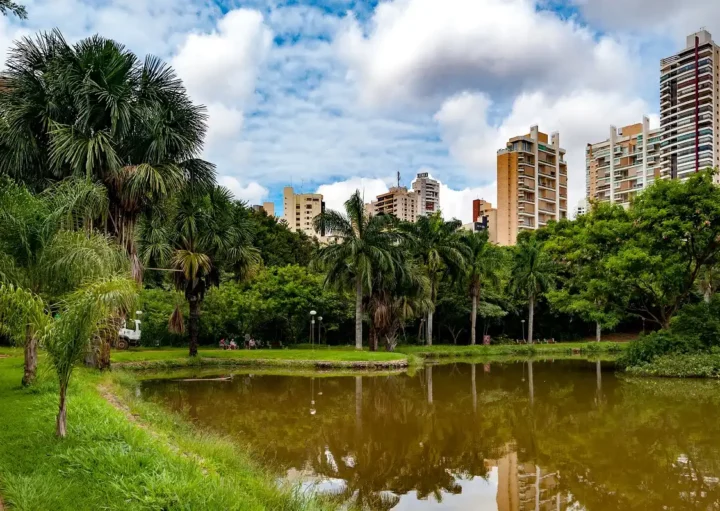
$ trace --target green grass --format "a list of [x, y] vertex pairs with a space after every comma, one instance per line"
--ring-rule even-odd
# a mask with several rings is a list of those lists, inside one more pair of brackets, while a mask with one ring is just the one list
[[209, 366], [228, 366], [239, 365], [263, 367], [307, 368], [311, 367], [326, 368], [371, 368], [404, 367], [408, 365], [408, 355], [397, 353], [360, 351], [344, 349], [328, 349], [323, 347], [315, 350], [303, 349], [222, 350], [218, 349], [199, 349], [198, 357], [192, 358], [187, 355], [187, 348], [140, 348], [127, 351], [113, 351], [111, 359], [113, 363], [128, 369], [164, 368], [192, 366], [198, 367]]
[[618, 353], [625, 349], [628, 344], [610, 342], [568, 343], [525, 345], [497, 345], [453, 346], [447, 345], [425, 346], [407, 346], [399, 347], [397, 351], [426, 359], [441, 358], [451, 358], [470, 357], [485, 358], [501, 356], [516, 356], [569, 355], [577, 353], [583, 356], [594, 356], [603, 354]]
[[650, 363], [627, 368], [627, 373], [631, 375], [640, 376], [671, 377], [676, 378], [720, 378], [720, 354], [695, 354], [691, 355], [679, 354], [658, 357]]
[[[126, 371], [103, 375], [83, 369], [77, 369], [69, 394], [68, 437], [61, 441], [54, 436], [54, 421], [57, 408], [57, 388], [46, 366], [38, 385], [30, 391], [19, 387], [23, 359], [16, 350], [3, 349], [1, 353], [14, 355], [0, 360], [0, 495], [8, 509], [33, 511], [44, 510], [62, 511], [89, 510], [302, 510], [321, 509], [321, 503], [296, 495], [291, 489], [275, 487], [273, 475], [264, 472], [244, 449], [228, 440], [198, 431], [175, 415], [134, 397], [132, 377]], [[110, 404], [97, 389], [99, 385], [113, 392], [128, 409], [123, 411]]]

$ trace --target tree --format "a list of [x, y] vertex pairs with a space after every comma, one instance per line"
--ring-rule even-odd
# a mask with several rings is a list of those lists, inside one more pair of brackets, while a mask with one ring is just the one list
[[326, 285], [353, 289], [355, 296], [355, 346], [358, 350], [362, 349], [363, 298], [366, 292], [372, 291], [373, 279], [378, 271], [391, 271], [395, 264], [394, 252], [398, 250], [399, 236], [393, 227], [394, 221], [391, 217], [382, 215], [374, 216], [367, 214], [359, 191], [356, 191], [345, 203], [345, 215], [335, 211], [326, 211], [316, 217], [314, 221], [316, 231], [330, 233], [336, 240], [320, 248], [314, 263], [326, 270]]
[[528, 338], [530, 343], [534, 343], [533, 332], [534, 311], [537, 298], [544, 292], [551, 288], [555, 279], [554, 267], [551, 260], [543, 249], [542, 245], [534, 236], [522, 241], [516, 246], [513, 263], [511, 281], [512, 289], [528, 301]]
[[458, 230], [461, 224], [458, 220], [444, 221], [438, 212], [434, 214], [419, 217], [416, 223], [404, 223], [401, 227], [406, 234], [410, 244], [412, 253], [419, 259], [425, 274], [430, 284], [430, 301], [432, 307], [427, 314], [427, 320], [426, 335], [427, 345], [432, 345], [433, 327], [433, 312], [437, 299], [437, 295], [440, 283], [444, 278], [458, 278], [462, 273], [469, 250], [462, 240], [461, 234]]
[[236, 222], [234, 205], [229, 190], [216, 186], [206, 193], [198, 193], [189, 186], [168, 207], [168, 211], [156, 212], [146, 218], [140, 230], [140, 253], [146, 265], [152, 263], [169, 266], [168, 270], [172, 272], [176, 288], [183, 292], [189, 306], [188, 330], [190, 339], [189, 356], [197, 356], [201, 305], [209, 288], [220, 285], [222, 271], [230, 271], [236, 280], [243, 280], [260, 262], [259, 252], [251, 243], [251, 235], [246, 224]]
[[500, 281], [499, 272], [502, 266], [502, 255], [498, 249], [488, 242], [488, 237], [486, 232], [480, 233], [471, 233], [464, 236], [463, 241], [467, 246], [467, 254], [465, 270], [465, 277], [472, 303], [470, 345], [476, 345], [476, 325], [479, 301], [483, 284], [499, 285]]
[[149, 56], [142, 63], [133, 53], [114, 41], [95, 36], [70, 46], [58, 30], [38, 35], [36, 39], [24, 38], [11, 49], [5, 74], [7, 90], [0, 96], [0, 171], [39, 189], [49, 181], [75, 176], [102, 183], [108, 190], [109, 206], [103, 228], [118, 238], [131, 260], [133, 275], [139, 282], [142, 278], [142, 270], [137, 254], [135, 228], [140, 214], [189, 182], [209, 185], [214, 182], [214, 167], [199, 159], [206, 129], [204, 107], [194, 105], [172, 69], [155, 57]]
[[0, 0], [0, 13], [6, 17], [9, 13], [14, 15], [21, 19], [27, 19], [27, 14], [26, 10], [24, 6], [16, 3], [11, 0]]
[[122, 276], [115, 276], [93, 282], [72, 293], [60, 305], [59, 317], [51, 321], [42, 338], [59, 381], [59, 407], [56, 425], [56, 436], [63, 438], [67, 433], [67, 392], [74, 367], [85, 355], [94, 337], [106, 337], [106, 329], [116, 329], [111, 319], [120, 315], [125, 315], [132, 310], [138, 287], [132, 280]]

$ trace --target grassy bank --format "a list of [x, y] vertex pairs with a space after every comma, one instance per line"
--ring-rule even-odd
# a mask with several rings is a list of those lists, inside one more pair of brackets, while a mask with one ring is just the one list
[[[22, 364], [21, 352], [14, 350], [3, 350], [0, 365], [0, 493], [8, 510], [94, 510], [98, 509], [151, 510], [301, 510], [322, 509], [318, 502], [305, 499], [286, 488], [276, 488], [272, 475], [264, 472], [244, 450], [230, 441], [200, 432], [170, 413], [134, 398], [129, 374], [122, 372], [103, 375], [79, 368], [69, 394], [68, 438], [61, 441], [54, 437], [54, 419], [57, 407], [57, 388], [47, 370], [34, 390], [19, 388]], [[115, 406], [107, 400], [106, 396], [114, 396]]]
[[522, 345], [499, 345], [451, 346], [447, 345], [427, 346], [406, 346], [398, 348], [400, 352], [426, 359], [475, 357], [479, 358], [508, 357], [518, 357], [554, 355], [570, 355], [595, 356], [605, 354], [619, 354], [627, 345], [623, 343], [607, 342], [589, 342], [587, 343], [569, 343]]
[[242, 350], [200, 349], [197, 357], [188, 357], [187, 348], [135, 349], [127, 351], [113, 351], [111, 359], [114, 365], [127, 369], [146, 369], [184, 367], [243, 366], [266, 367], [305, 368], [376, 369], [386, 369], [408, 367], [408, 355], [400, 353], [374, 352], [343, 349], [328, 349], [323, 347], [315, 350], [304, 349]]
[[720, 378], [720, 354], [696, 354], [692, 355], [674, 354], [665, 356], [658, 357], [650, 363], [627, 368], [627, 373], [632, 375], [639, 376], [670, 377], [677, 378]]

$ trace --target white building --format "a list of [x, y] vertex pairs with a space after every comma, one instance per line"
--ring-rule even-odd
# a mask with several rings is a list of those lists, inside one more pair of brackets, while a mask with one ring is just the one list
[[387, 214], [393, 215], [402, 221], [415, 222], [417, 213], [417, 193], [413, 191], [409, 191], [406, 187], [395, 186], [390, 188], [388, 192], [378, 195], [377, 198], [370, 203], [365, 205], [367, 212], [372, 215]]
[[586, 199], [581, 199], [577, 204], [575, 208], [575, 213], [574, 218], [576, 218], [587, 213], [588, 209], [588, 203]]
[[660, 69], [660, 109], [662, 134], [661, 177], [685, 179], [697, 171], [710, 167], [716, 167], [720, 161], [720, 100], [718, 96], [720, 85], [720, 47], [714, 43], [710, 33], [705, 30], [687, 36], [685, 49], [674, 55], [661, 60]]
[[431, 214], [440, 210], [440, 185], [438, 181], [430, 178], [428, 172], [418, 173], [416, 178], [411, 185], [417, 196], [416, 206], [417, 208], [417, 215]]
[[301, 231], [311, 237], [324, 237], [324, 233], [318, 233], [314, 230], [313, 223], [314, 218], [323, 212], [325, 207], [322, 194], [295, 194], [292, 187], [285, 187], [283, 191], [283, 219], [291, 231], [296, 232]]

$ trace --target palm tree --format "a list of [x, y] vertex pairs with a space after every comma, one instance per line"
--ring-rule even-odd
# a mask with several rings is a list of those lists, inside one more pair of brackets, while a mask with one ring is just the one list
[[7, 16], [9, 13], [14, 15], [21, 19], [27, 19], [27, 13], [25, 7], [16, 3], [11, 0], [0, 0], [0, 14]]
[[95, 36], [70, 46], [57, 30], [34, 39], [24, 38], [11, 50], [7, 65], [6, 90], [0, 97], [0, 171], [38, 187], [47, 181], [74, 175], [101, 182], [108, 189], [109, 211], [104, 228], [118, 238], [130, 257], [134, 279], [142, 280], [142, 270], [137, 254], [135, 229], [140, 214], [168, 195], [189, 182], [208, 186], [214, 182], [214, 168], [197, 157], [201, 153], [206, 129], [206, 115], [203, 107], [193, 105], [173, 70], [157, 58], [150, 56], [142, 62], [132, 53], [114, 41]]
[[[147, 217], [140, 229], [140, 254], [146, 264], [153, 263], [168, 266], [168, 270], [173, 272], [176, 289], [183, 292], [189, 306], [189, 356], [196, 356], [198, 348], [200, 308], [209, 287], [219, 286], [222, 270], [232, 271], [236, 281], [245, 278], [252, 269], [262, 263], [259, 252], [251, 243], [252, 237], [247, 223], [238, 222], [230, 192], [223, 187], [214, 187], [206, 193], [200, 194], [188, 187], [174, 203], [167, 205], [171, 211]], [[173, 323], [178, 323], [178, 310], [173, 315]]]
[[528, 300], [528, 339], [532, 345], [533, 341], [533, 325], [535, 304], [538, 297], [541, 293], [548, 290], [553, 286], [555, 279], [555, 274], [552, 261], [544, 250], [541, 243], [536, 238], [531, 238], [518, 244], [515, 251], [511, 279], [513, 290]]
[[458, 220], [444, 221], [439, 213], [427, 216], [421, 216], [416, 223], [407, 223], [402, 225], [402, 229], [407, 236], [412, 251], [420, 261], [430, 285], [430, 300], [431, 308], [427, 313], [427, 345], [432, 345], [433, 325], [433, 316], [436, 303], [438, 289], [443, 278], [457, 278], [462, 274], [465, 264], [465, 259], [469, 252], [467, 246], [463, 242], [459, 229], [461, 224]]
[[394, 222], [392, 217], [382, 215], [374, 216], [367, 214], [359, 191], [356, 191], [345, 203], [345, 215], [335, 211], [326, 211], [314, 219], [316, 232], [328, 231], [336, 241], [324, 246], [318, 251], [315, 263], [327, 270], [325, 284], [345, 288], [353, 288], [355, 293], [355, 346], [358, 350], [362, 349], [362, 332], [363, 298], [366, 291], [372, 290], [374, 277], [378, 271], [390, 271], [395, 265], [395, 252], [398, 248], [399, 238], [397, 232], [392, 226]]
[[483, 284], [499, 285], [499, 274], [502, 264], [502, 258], [497, 248], [488, 242], [488, 236], [486, 232], [480, 233], [469, 233], [462, 238], [467, 247], [468, 255], [466, 261], [466, 280], [472, 302], [470, 345], [476, 345], [476, 324], [479, 300]]

